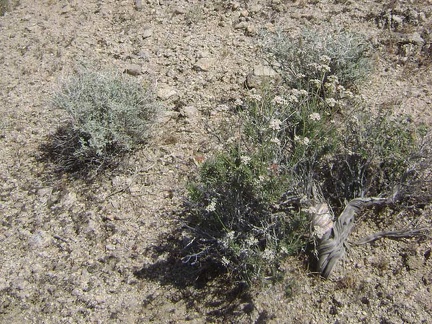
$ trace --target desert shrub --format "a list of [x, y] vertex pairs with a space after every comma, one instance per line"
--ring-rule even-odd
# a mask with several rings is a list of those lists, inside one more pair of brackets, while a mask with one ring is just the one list
[[237, 110], [238, 125], [232, 129], [240, 128], [240, 136], [226, 139], [224, 149], [203, 163], [198, 176], [189, 188], [187, 246], [184, 251], [183, 260], [202, 270], [212, 268], [225, 272], [237, 280], [248, 282], [265, 278], [277, 279], [279, 266], [285, 256], [294, 254], [305, 248], [308, 242], [309, 220], [308, 208], [320, 202], [328, 202], [336, 212], [341, 212], [347, 200], [360, 197], [393, 195], [395, 187], [417, 176], [409, 173], [419, 151], [419, 141], [425, 134], [405, 116], [395, 116], [389, 113], [379, 112], [375, 116], [358, 106], [343, 114], [331, 108], [318, 93], [292, 89], [282, 94], [270, 90], [252, 94]]
[[370, 49], [369, 45], [362, 36], [351, 32], [338, 30], [333, 32], [318, 30], [305, 29], [298, 37], [291, 37], [282, 31], [274, 35], [266, 34], [263, 37], [263, 44], [264, 50], [282, 73], [287, 84], [291, 87], [302, 89], [308, 89], [310, 82], [315, 81], [324, 84], [330, 75], [337, 77], [341, 85], [347, 88], [354, 86], [357, 82], [365, 78], [370, 71], [371, 67], [370, 61], [367, 56]]
[[100, 165], [109, 162], [117, 155], [131, 150], [141, 143], [148, 137], [150, 127], [158, 111], [158, 105], [150, 87], [145, 87], [126, 76], [111, 72], [95, 72], [85, 68], [59, 86], [61, 87], [53, 97], [52, 103], [55, 107], [63, 109], [68, 113], [69, 119], [67, 125], [61, 126], [53, 137], [55, 155], [58, 163], [63, 170], [73, 170], [92, 165]]
[[233, 278], [248, 283], [259, 278], [269, 277], [274, 280], [277, 276], [278, 268], [281, 257], [298, 249], [297, 245], [305, 231], [306, 219], [305, 214], [299, 210], [294, 213], [277, 212], [274, 207], [286, 189], [284, 175], [271, 168], [269, 161], [261, 152], [254, 153], [243, 151], [235, 146], [231, 146], [226, 152], [222, 152], [204, 163], [200, 171], [199, 180], [189, 187], [189, 204], [190, 217], [187, 225], [192, 229], [193, 239], [184, 251], [187, 255], [182, 259], [202, 270], [210, 267], [227, 273]]
[[285, 256], [294, 254], [307, 246], [311, 214], [318, 204], [327, 203], [334, 212], [341, 212], [350, 199], [375, 196], [399, 198], [401, 188], [421, 178], [422, 170], [416, 170], [417, 166], [427, 164], [422, 147], [427, 130], [420, 128], [407, 116], [397, 116], [385, 110], [374, 113], [365, 108], [364, 102], [348, 88], [365, 76], [369, 66], [365, 57], [367, 46], [361, 37], [345, 32], [330, 35], [319, 32], [304, 32], [299, 39], [275, 38], [268, 49], [279, 63], [279, 70], [286, 78], [286, 84], [274, 89], [263, 89], [253, 92], [243, 101], [236, 103], [225, 127], [217, 135], [224, 148], [201, 165], [199, 174], [190, 185], [187, 208], [188, 214], [183, 253], [183, 261], [196, 267], [201, 271], [216, 269], [233, 279], [248, 283], [265, 278], [277, 279], [280, 264]]
[[398, 116], [388, 111], [381, 110], [374, 114], [363, 109], [359, 109], [342, 119], [338, 126], [339, 148], [332, 153], [321, 166], [322, 173], [318, 172], [319, 176], [322, 180], [322, 187], [328, 201], [332, 202], [332, 205], [342, 207], [344, 202], [358, 197], [391, 196], [396, 194], [400, 185], [404, 185], [416, 177], [416, 172], [411, 172], [412, 166], [422, 157], [421, 153], [423, 140], [427, 134], [427, 129], [422, 125], [416, 125], [410, 117], [405, 115]]
[[[210, 265], [227, 272], [234, 278], [247, 282], [266, 278], [277, 279], [280, 262], [284, 256], [296, 253], [305, 245], [305, 237], [308, 227], [308, 215], [302, 208], [301, 201], [312, 197], [315, 170], [320, 159], [330, 151], [334, 145], [334, 131], [328, 128], [328, 116], [322, 112], [326, 109], [325, 101], [317, 96], [311, 96], [305, 91], [294, 90], [281, 95], [275, 95], [273, 91], [252, 94], [237, 113], [241, 133], [240, 137], [227, 139], [224, 150], [203, 163], [198, 177], [190, 187], [189, 194], [189, 216], [188, 223], [190, 242], [185, 250], [184, 260], [206, 270]], [[310, 177], [310, 183], [305, 180]]]

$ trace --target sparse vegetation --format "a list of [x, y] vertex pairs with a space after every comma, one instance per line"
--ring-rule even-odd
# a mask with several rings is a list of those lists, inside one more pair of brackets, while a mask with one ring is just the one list
[[[393, 195], [396, 187], [407, 183], [419, 174], [410, 169], [413, 159], [417, 159], [425, 132], [420, 130], [405, 116], [394, 116], [387, 112], [378, 112], [371, 118], [372, 113], [363, 107], [362, 101], [341, 84], [349, 85], [365, 75], [368, 63], [363, 54], [367, 46], [346, 32], [341, 36], [326, 35], [322, 40], [318, 35], [304, 34], [299, 41], [291, 43], [304, 46], [302, 50], [295, 50], [286, 43], [274, 45], [272, 52], [281, 56], [280, 48], [287, 50], [282, 67], [287, 76], [288, 89], [265, 89], [254, 93], [244, 102], [237, 102], [237, 125], [230, 129], [239, 129], [239, 133], [224, 139], [225, 149], [204, 163], [196, 180], [190, 187], [189, 206], [190, 217], [188, 221], [189, 239], [183, 260], [201, 269], [212, 267], [228, 273], [234, 279], [249, 282], [258, 279], [277, 279], [280, 262], [284, 257], [306, 248], [310, 220], [307, 210], [318, 203], [328, 202], [336, 212], [342, 211], [347, 200], [360, 197]], [[317, 70], [310, 66], [329, 64]], [[292, 80], [302, 74], [300, 84]], [[323, 63], [321, 52], [329, 55]], [[344, 49], [336, 49], [342, 42]]]
[[159, 107], [156, 102], [150, 86], [144, 87], [126, 76], [111, 72], [95, 72], [84, 68], [61, 85], [59, 90], [54, 96], [52, 101], [54, 106], [65, 110], [69, 116], [68, 123], [60, 127], [53, 137], [50, 147], [56, 163], [60, 169], [67, 171], [73, 171], [94, 166], [99, 167], [104, 164], [110, 163], [117, 155], [131, 150], [141, 143], [148, 137], [150, 127], [157, 113]]
[[[333, 0], [179, 1], [143, 0], [141, 10], [131, 1], [37, 1], [1, 0], [10, 7], [0, 18], [0, 110], [0, 211], [1, 217], [0, 322], [111, 322], [274, 323], [357, 322], [386, 323], [427, 323], [432, 316], [431, 291], [432, 168], [432, 132], [420, 124], [432, 125], [431, 94], [431, 31], [432, 7], [425, 1], [356, 1]], [[120, 73], [101, 72], [137, 84], [140, 92], [155, 90], [167, 111], [149, 124], [145, 135], [128, 147], [110, 144], [79, 159], [81, 136], [89, 147], [89, 135], [79, 133], [70, 112], [54, 106], [52, 94], [78, 76], [76, 61], [91, 60], [88, 71], [97, 74], [102, 66]], [[366, 49], [362, 57], [374, 72], [348, 83], [332, 72], [330, 56], [318, 51], [310, 69], [311, 79], [291, 80], [288, 62], [274, 55], [270, 40], [280, 37], [296, 45], [304, 29], [335, 39], [340, 32], [359, 36]]]
[[287, 84], [291, 87], [299, 89], [308, 89], [310, 82], [319, 82], [323, 85], [327, 82], [327, 78], [331, 75], [336, 76], [340, 84], [347, 88], [355, 86], [357, 82], [365, 78], [371, 70], [371, 62], [367, 57], [370, 50], [370, 46], [362, 36], [351, 32], [338, 30], [328, 31], [310, 29], [306, 29], [297, 37], [290, 37], [286, 33], [280, 32], [275, 35], [265, 35], [263, 43], [264, 50], [270, 55], [270, 60], [278, 66]]

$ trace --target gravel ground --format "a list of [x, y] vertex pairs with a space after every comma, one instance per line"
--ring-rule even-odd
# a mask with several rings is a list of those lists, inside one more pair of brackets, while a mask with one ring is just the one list
[[[359, 90], [371, 108], [398, 109], [412, 114], [418, 120], [431, 124], [432, 78], [430, 71], [431, 57], [432, 1], [308, 1], [262, 0], [252, 1], [144, 0], [140, 9], [135, 9], [133, 1], [21, 1], [0, 19], [0, 109], [2, 117], [0, 123], [0, 322], [20, 323], [140, 322], [179, 323], [229, 322], [244, 323], [430, 323], [432, 316], [431, 238], [393, 241], [385, 240], [358, 247], [354, 246], [330, 280], [323, 280], [310, 272], [302, 256], [289, 258], [283, 266], [287, 278], [274, 285], [254, 288], [245, 296], [209, 283], [203, 287], [179, 286], [166, 249], [160, 248], [175, 232], [188, 176], [196, 171], [195, 157], [208, 157], [216, 146], [206, 130], [228, 103], [245, 95], [245, 78], [258, 66], [266, 64], [259, 46], [259, 32], [282, 29], [294, 35], [304, 27], [343, 28], [361, 33], [373, 44], [375, 69], [370, 79]], [[53, 173], [50, 164], [42, 158], [40, 147], [66, 118], [65, 113], [50, 106], [49, 100], [61, 80], [68, 76], [81, 61], [131, 73], [140, 82], [150, 81], [157, 86], [158, 95], [166, 108], [155, 128], [150, 142], [124, 159], [118, 168], [105, 172], [90, 181]], [[384, 228], [404, 227], [415, 217], [422, 217], [425, 224], [431, 226], [431, 205], [414, 212], [403, 211], [383, 221], [372, 214], [364, 216], [353, 233], [353, 241]]]

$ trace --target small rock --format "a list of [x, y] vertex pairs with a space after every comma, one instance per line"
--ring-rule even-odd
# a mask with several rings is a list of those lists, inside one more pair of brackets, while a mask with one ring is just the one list
[[251, 5], [249, 9], [250, 12], [254, 14], [255, 14], [261, 11], [262, 10], [262, 6], [257, 4], [253, 5]]
[[277, 72], [272, 69], [271, 67], [262, 65], [258, 65], [253, 68], [253, 73], [255, 76], [270, 77], [276, 77], [278, 76]]
[[232, 10], [236, 10], [240, 8], [240, 3], [236, 1], [234, 2], [232, 2], [231, 5]]
[[142, 50], [140, 52], [139, 50], [138, 56], [137, 54], [138, 58], [139, 58], [145, 61], [149, 61], [150, 55], [150, 53], [148, 51]]
[[61, 205], [65, 208], [69, 208], [76, 204], [77, 200], [77, 196], [76, 193], [72, 192], [68, 192], [62, 199], [61, 201]]
[[392, 15], [391, 17], [394, 23], [398, 26], [402, 26], [404, 18], [401, 16], [396, 15]]
[[41, 203], [47, 203], [50, 198], [51, 197], [53, 192], [53, 188], [51, 187], [44, 187], [46, 188], [42, 188], [37, 191], [37, 195], [39, 196], [39, 199]]
[[240, 12], [240, 16], [243, 17], [248, 17], [249, 16], [249, 12], [247, 10], [243, 10]]
[[255, 66], [252, 72], [248, 74], [247, 78], [245, 83], [248, 88], [257, 88], [261, 86], [264, 82], [275, 81], [276, 81], [280, 80], [280, 76], [271, 67], [262, 65], [259, 65]]
[[246, 29], [248, 27], [248, 23], [244, 21], [243, 21], [239, 23], [234, 26], [234, 29]]
[[114, 245], [110, 244], [109, 244], [105, 246], [106, 250], [110, 251], [114, 251], [116, 248]]
[[246, 27], [246, 31], [247, 35], [253, 36], [254, 35], [258, 32], [257, 31], [256, 27], [252, 25], [249, 25]]
[[151, 27], [148, 27], [144, 28], [142, 35], [142, 38], [145, 39], [151, 37], [153, 33], [153, 29], [149, 28]]
[[181, 115], [192, 121], [198, 120], [200, 114], [197, 108], [193, 106], [184, 106], [181, 111]]
[[142, 66], [140, 65], [134, 64], [130, 64], [124, 71], [124, 73], [126, 73], [132, 76], [137, 76], [141, 74], [142, 74]]
[[408, 270], [417, 270], [422, 268], [423, 264], [422, 260], [419, 258], [415, 256], [408, 256], [405, 263]]
[[407, 34], [406, 37], [409, 42], [420, 46], [423, 46], [425, 42], [424, 40], [418, 32], [415, 32], [411, 34]]
[[48, 246], [51, 242], [51, 237], [48, 233], [44, 232], [46, 231], [38, 230], [28, 239], [28, 243], [30, 248], [33, 249], [39, 249]]
[[135, 9], [137, 10], [141, 10], [142, 8], [142, 0], [135, 0]]
[[210, 70], [210, 69], [214, 64], [215, 60], [211, 58], [207, 58], [205, 57], [200, 59], [195, 63], [194, 68], [194, 69], [198, 71], [202, 71], [206, 72]]
[[10, 283], [5, 279], [0, 277], [0, 292], [2, 292], [6, 290], [10, 287]]
[[211, 55], [209, 51], [198, 51], [197, 53], [197, 57], [200, 58], [209, 58]]
[[181, 7], [179, 7], [174, 10], [174, 14], [179, 15], [183, 15], [187, 13], [185, 12], [187, 12], [185, 8]]
[[177, 93], [175, 89], [170, 86], [166, 84], [159, 84], [157, 92], [157, 97], [162, 100], [166, 100], [176, 95]]

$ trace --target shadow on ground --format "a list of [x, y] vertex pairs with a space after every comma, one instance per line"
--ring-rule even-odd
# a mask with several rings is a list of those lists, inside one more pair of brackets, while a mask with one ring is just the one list
[[[170, 286], [175, 288], [181, 300], [184, 301], [189, 309], [194, 309], [205, 316], [207, 321], [212, 321], [235, 322], [240, 317], [248, 316], [255, 308], [250, 292], [246, 284], [241, 282], [232, 282], [222, 268], [216, 264], [209, 264], [204, 267], [196, 267], [182, 261], [186, 244], [182, 238], [182, 234], [183, 230], [179, 226], [179, 229], [167, 235], [161, 235], [159, 238], [159, 244], [150, 247], [146, 252], [150, 254], [155, 261], [149, 265], [145, 265], [134, 273], [137, 278], [144, 280], [149, 280], [157, 282], [164, 286]], [[265, 312], [259, 315], [258, 323], [265, 323], [268, 316]]]

